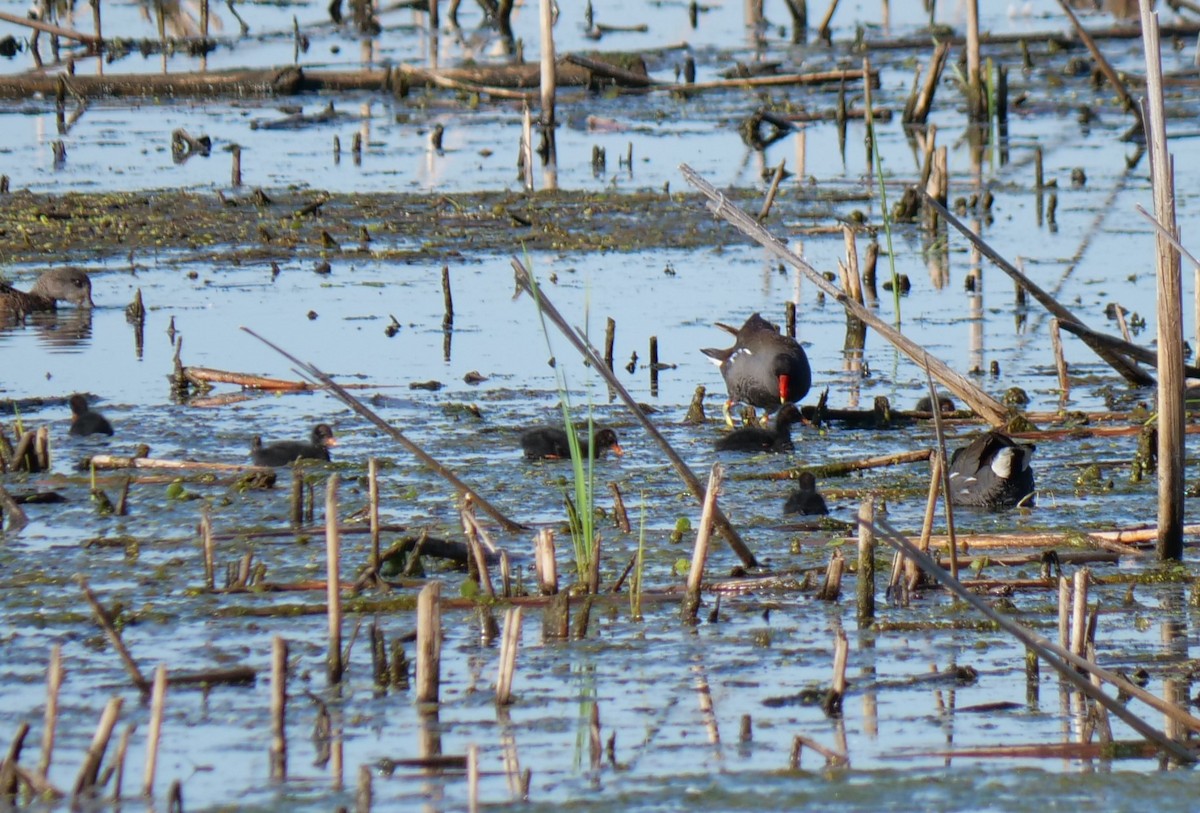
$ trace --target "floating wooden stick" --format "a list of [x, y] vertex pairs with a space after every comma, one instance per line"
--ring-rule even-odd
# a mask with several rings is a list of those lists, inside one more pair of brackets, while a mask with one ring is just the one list
[[326, 490], [326, 542], [328, 633], [328, 648], [327, 657], [328, 677], [330, 685], [336, 685], [341, 682], [344, 669], [341, 650], [342, 640], [341, 630], [342, 622], [342, 615], [340, 589], [340, 537], [338, 531], [338, 490], [340, 479], [338, 473], [330, 474]]
[[708, 553], [713, 515], [716, 508], [716, 500], [723, 478], [723, 467], [718, 463], [713, 463], [702, 508], [701, 516], [686, 586], [685, 596], [681, 609], [681, 616], [687, 623], [695, 623], [700, 603], [703, 573]]
[[153, 798], [153, 791], [161, 733], [167, 686], [167, 668], [165, 664], [159, 664], [155, 671], [151, 700], [151, 713], [148, 733], [144, 779], [142, 792], [145, 797]]
[[520, 606], [506, 609], [503, 635], [500, 650], [496, 698], [496, 704], [503, 707], [512, 703], [512, 683], [515, 670], [517, 654], [519, 647], [522, 615]]
[[417, 608], [417, 681], [416, 700], [420, 703], [437, 703], [439, 698], [441, 633], [440, 597], [441, 583], [433, 580], [419, 592]]

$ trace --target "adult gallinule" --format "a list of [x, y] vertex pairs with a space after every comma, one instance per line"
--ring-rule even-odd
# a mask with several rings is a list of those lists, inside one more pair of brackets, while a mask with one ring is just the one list
[[783, 404], [801, 400], [811, 387], [811, 371], [805, 352], [796, 341], [781, 334], [775, 325], [755, 313], [738, 329], [718, 323], [719, 327], [736, 336], [735, 345], [726, 349], [702, 349], [719, 367], [727, 386], [728, 396], [724, 411], [727, 423], [732, 426], [729, 410], [734, 402], [744, 402], [772, 413]]
[[[540, 427], [525, 431], [520, 438], [522, 448], [527, 459], [570, 459], [569, 440], [565, 430], [555, 427]], [[590, 445], [594, 450], [594, 457], [601, 457], [610, 449], [618, 456], [624, 455], [616, 434], [611, 428], [602, 428], [594, 433], [594, 442]], [[581, 457], [586, 460], [589, 455], [589, 440], [582, 438], [578, 438]]]
[[108, 420], [98, 413], [90, 410], [85, 396], [81, 394], [73, 394], [68, 401], [72, 412], [72, 421], [69, 434], [79, 436], [98, 434], [113, 435], [114, 431]]
[[45, 311], [54, 311], [58, 301], [64, 301], [83, 307], [92, 307], [90, 277], [80, 269], [72, 267], [61, 267], [47, 270], [40, 275], [29, 292], [21, 292], [5, 282], [0, 282], [0, 310], [21, 314]]
[[786, 514], [815, 515], [824, 515], [829, 513], [824, 497], [816, 490], [815, 477], [811, 472], [803, 471], [797, 479], [797, 489], [789, 495], [785, 503], [783, 511]]
[[792, 451], [794, 447], [791, 437], [791, 426], [802, 420], [801, 411], [793, 404], [787, 404], [775, 416], [773, 428], [769, 430], [756, 427], [745, 427], [734, 430], [715, 442], [715, 450], [722, 451], [770, 452], [779, 453]]
[[330, 461], [329, 448], [338, 445], [330, 425], [320, 423], [313, 428], [309, 442], [285, 441], [263, 446], [261, 438], [256, 436], [252, 441], [251, 455], [255, 465], [275, 467], [287, 465], [299, 459], [310, 459], [324, 461]]
[[1008, 436], [996, 431], [990, 431], [974, 439], [969, 445], [955, 450], [950, 461], [949, 484], [951, 501], [957, 505], [991, 508], [1007, 508], [1022, 504], [1033, 504], [1034, 476], [1030, 463], [1036, 447], [1016, 443]]

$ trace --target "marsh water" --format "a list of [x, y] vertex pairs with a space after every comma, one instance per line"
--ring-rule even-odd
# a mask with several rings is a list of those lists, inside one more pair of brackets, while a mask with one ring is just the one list
[[[448, 756], [479, 747], [481, 803], [511, 808], [957, 810], [1144, 806], [1148, 782], [1160, 810], [1192, 809], [1194, 777], [1145, 758], [1046, 757], [1050, 745], [1079, 741], [1087, 712], [1050, 671], [1027, 677], [1022, 647], [932, 589], [903, 607], [880, 599], [878, 624], [859, 629], [850, 597], [827, 603], [792, 585], [706, 596], [699, 626], [681, 624], [676, 601], [649, 601], [635, 620], [626, 593], [593, 606], [586, 635], [561, 641], [544, 636], [540, 609], [526, 608], [511, 708], [495, 710], [499, 608], [447, 608], [439, 713], [422, 716], [408, 691], [374, 688], [366, 626], [377, 622], [391, 641], [415, 629], [415, 612], [397, 607], [348, 613], [349, 671], [340, 693], [326, 687], [324, 592], [208, 593], [196, 525], [206, 509], [218, 534], [218, 569], [251, 551], [276, 584], [324, 579], [324, 543], [316, 532], [257, 535], [289, 528], [289, 472], [270, 490], [135, 473], [126, 516], [99, 515], [77, 461], [94, 453], [130, 454], [144, 442], [156, 458], [249, 464], [250, 439], [301, 439], [317, 421], [335, 426], [334, 464], [308, 470], [320, 492], [329, 470], [341, 473], [341, 521], [362, 525], [368, 457], [380, 459], [383, 522], [445, 538], [462, 537], [455, 493], [383, 434], [324, 393], [255, 396], [224, 384], [207, 400], [178, 399], [169, 384], [177, 335], [184, 364], [287, 378], [299, 376], [282, 357], [238, 328], [246, 326], [333, 376], [518, 522], [562, 529], [567, 464], [525, 462], [517, 442], [522, 428], [559, 422], [557, 369], [578, 411], [617, 428], [626, 455], [596, 464], [605, 586], [615, 582], [644, 535], [646, 588], [679, 587], [687, 558], [699, 509], [655, 446], [552, 327], [547, 333], [529, 296], [513, 298], [512, 255], [528, 261], [552, 302], [600, 345], [606, 318], [616, 320], [616, 373], [695, 472], [727, 466], [721, 503], [763, 565], [776, 571], [821, 570], [849, 526], [796, 522], [781, 515], [788, 485], [765, 477], [775, 471], [931, 447], [934, 427], [922, 422], [896, 429], [797, 428], [794, 454], [750, 457], [714, 453], [724, 384], [699, 348], [729, 344], [714, 322], [739, 323], [756, 310], [780, 323], [791, 300], [819, 392], [836, 408], [868, 408], [878, 395], [905, 410], [927, 391], [924, 372], [872, 333], [864, 373], [847, 369], [842, 309], [725, 224], [702, 217], [686, 246], [630, 228], [624, 251], [525, 249], [526, 226], [514, 220], [511, 241], [436, 243], [363, 221], [322, 243], [239, 245], [212, 234], [94, 251], [83, 238], [54, 240], [44, 195], [105, 194], [155, 197], [177, 187], [238, 202], [260, 187], [268, 196], [420, 192], [444, 198], [444, 210], [469, 219], [484, 191], [523, 196], [516, 169], [520, 106], [415, 90], [407, 99], [378, 94], [178, 103], [95, 102], [62, 134], [50, 99], [0, 104], [0, 161], [15, 193], [0, 200], [6, 279], [25, 289], [45, 265], [70, 262], [90, 269], [96, 305], [0, 331], [0, 410], [16, 400], [25, 426], [50, 426], [53, 458], [49, 473], [3, 475], [9, 492], [59, 492], [65, 503], [27, 506], [30, 524], [0, 537], [0, 732], [32, 723], [25, 764], [40, 730], [50, 645], [61, 644], [66, 667], [51, 782], [69, 791], [105, 701], [125, 698], [119, 732], [131, 724], [122, 806], [163, 807], [166, 785], [178, 779], [187, 809], [327, 810], [352, 803], [360, 766], [371, 772], [375, 808], [465, 809], [469, 795], [464, 772], [403, 767], [435, 743]], [[956, 85], [945, 81], [932, 117], [949, 152], [952, 200], [987, 188], [995, 202], [969, 219], [987, 240], [1094, 328], [1117, 334], [1106, 306], [1124, 306], [1140, 343], [1151, 345], [1155, 327], [1153, 235], [1134, 205], [1151, 206], [1148, 169], [1108, 88], [1091, 83], [1084, 50], [1047, 48], [1044, 35], [1068, 30], [1056, 3], [985, 8], [986, 30], [1029, 34], [1034, 66], [1025, 72], [1015, 44], [990, 52], [1010, 67], [1012, 106], [1006, 141], [969, 138]], [[764, 192], [763, 170], [785, 160], [790, 171], [768, 225], [822, 271], [834, 271], [845, 249], [838, 222], [859, 213], [882, 225], [859, 120], [811, 123], [762, 151], [745, 145], [737, 124], [765, 103], [832, 111], [837, 87], [625, 96], [564, 90], [559, 101], [558, 186], [618, 209], [622, 195], [657, 195], [661, 221], [692, 219], [703, 204], [678, 173], [681, 161], [731, 193]], [[913, 339], [997, 397], [1020, 386], [1032, 412], [1126, 410], [1154, 394], [1131, 389], [1075, 339], [1063, 338], [1073, 387], [1061, 402], [1045, 314], [993, 266], [975, 266], [961, 237], [898, 223], [881, 252], [880, 279], [905, 274], [913, 288], [898, 300], [882, 289], [874, 307]], [[919, 36], [929, 17], [919, 3], [892, 3], [886, 29], [877, 3], [844, 3], [833, 19], [834, 48], [790, 45], [784, 8], [767, 7], [771, 26], [747, 29], [739, 3], [707, 4], [692, 28], [685, 4], [593, 3], [596, 22], [648, 27], [586, 39], [582, 8], [560, 3], [557, 50], [643, 51], [654, 78], [672, 79], [686, 40], [701, 80], [759, 56], [797, 72], [861, 64], [849, 41]], [[1133, 554], [1095, 568], [1099, 660], [1189, 701], [1196, 623], [1191, 549], [1178, 567]], [[1155, 485], [1129, 477], [1137, 435], [1039, 443], [1036, 508], [998, 513], [958, 511], [959, 532], [1089, 531], [1154, 523]], [[229, 18], [207, 69], [290, 64], [293, 13], [310, 40], [303, 66], [361, 68], [362, 44], [317, 4], [238, 4], [252, 35], [239, 39]], [[174, 673], [245, 664], [259, 672], [254, 685], [169, 690], [153, 803], [138, 798], [149, 711], [89, 613], [73, 575], [86, 575], [145, 673], [162, 662]], [[1193, 39], [1167, 40], [1168, 103], [1183, 244], [1197, 230]], [[850, 522], [864, 494], [877, 493], [896, 527], [919, 531], [929, 473], [924, 462], [820, 480], [835, 520]], [[269, 649], [276, 634], [290, 641], [289, 780], [269, 781]], [[421, 62], [429, 53], [420, 13], [388, 11], [369, 63]], [[889, 201], [920, 174], [920, 152], [895, 117], [876, 128]], [[871, 55], [882, 76], [873, 104], [900, 111], [925, 48]], [[476, 6], [462, 6], [463, 32], [442, 41], [441, 64], [501, 59]], [[71, 439], [63, 402], [33, 403], [86, 391], [117, 428], [113, 439]], [[1028, 588], [994, 600], [1021, 621], [1053, 637], [1055, 592]], [[852, 641], [844, 716], [830, 719], [809, 696], [829, 686], [837, 630]], [[156, 38], [150, 11], [123, 3], [105, 7], [105, 31]], [[251, 126], [283, 115], [284, 104], [316, 112], [332, 101], [343, 118], [290, 131]], [[214, 138], [213, 155], [173, 163], [169, 135], [178, 127]], [[850, 767], [829, 771], [813, 751], [787, 769], [796, 734], [848, 755]], [[1122, 71], [1143, 72], [1140, 39], [1105, 39], [1104, 52]], [[532, 533], [494, 533], [530, 587]], [[528, 58], [536, 56], [536, 6], [520, 5], [513, 21]], [[299, 218], [271, 207], [245, 210], [272, 233], [287, 234]], [[343, 576], [366, 563], [366, 534], [343, 536]], [[134, 55], [104, 66], [107, 73], [161, 70], [159, 57]], [[635, 531], [614, 528], [608, 482], [622, 489]], [[696, 386], [708, 388], [706, 426], [682, 423]], [[609, 227], [601, 216], [547, 221], [572, 235]], [[140, 343], [124, 309], [139, 289], [148, 310]], [[459, 595], [466, 574], [428, 564], [449, 598]], [[229, 187], [229, 143], [243, 146], [244, 187]], [[707, 564], [715, 581], [740, 563], [719, 544]], [[454, 328], [443, 331], [442, 267], [454, 292]], [[1037, 578], [1036, 566], [982, 569], [985, 578]], [[1039, 198], [1032, 173], [1036, 146], [1054, 186]], [[982, 424], [954, 420], [949, 445], [961, 445]], [[1041, 745], [1046, 751], [996, 757], [973, 749]], [[939, 3], [938, 22], [963, 30], [960, 9]], [[115, 495], [126, 472], [97, 472], [98, 486]], [[567, 534], [559, 534], [559, 572], [573, 573]], [[320, 707], [329, 709], [332, 735], [312, 736]], [[653, 385], [647, 360], [653, 336], [663, 368]], [[4, 74], [28, 70], [25, 53], [0, 62]], [[366, 143], [360, 163], [345, 151], [356, 132]], [[171, 72], [197, 71], [197, 60], [171, 57]], [[528, 803], [511, 777], [531, 770]], [[90, 32], [90, 14], [77, 10], [69, 25]], [[592, 147], [606, 149], [606, 169], [593, 171]], [[437, 123], [446, 129], [441, 152], [427, 138]], [[1112, 15], [1091, 14], [1088, 26], [1113, 26]], [[1085, 463], [1099, 463], [1099, 478], [1080, 480]], [[975, 678], [927, 677], [972, 668]], [[1114, 720], [1116, 740], [1136, 736]]]

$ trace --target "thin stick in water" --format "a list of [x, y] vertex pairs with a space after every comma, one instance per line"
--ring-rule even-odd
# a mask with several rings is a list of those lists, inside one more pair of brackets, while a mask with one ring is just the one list
[[159, 664], [155, 671], [151, 699], [151, 713], [147, 740], [144, 779], [142, 792], [144, 796], [152, 799], [161, 733], [167, 686], [167, 668], [165, 664]]
[[340, 477], [335, 473], [329, 476], [326, 491], [326, 539], [328, 639], [327, 666], [330, 686], [339, 684], [342, 680], [343, 670], [341, 647], [341, 637], [342, 616], [340, 590], [340, 539], [338, 525], [338, 489]]

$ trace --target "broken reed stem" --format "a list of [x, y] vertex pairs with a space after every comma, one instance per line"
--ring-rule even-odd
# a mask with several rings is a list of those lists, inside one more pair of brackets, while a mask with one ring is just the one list
[[460, 516], [467, 542], [468, 550], [476, 565], [481, 593], [491, 599], [495, 599], [495, 591], [490, 578], [486, 556], [474, 518], [471, 513], [470, 502], [466, 501], [460, 510]]
[[946, 527], [948, 540], [947, 546], [950, 557], [951, 574], [956, 580], [958, 576], [958, 555], [954, 521], [953, 502], [951, 495], [949, 473], [949, 458], [947, 454], [938, 394], [934, 385], [932, 375], [926, 365], [927, 381], [931, 401], [936, 438], [938, 443], [935, 455], [939, 465], [934, 468], [941, 473], [941, 488], [945, 498], [943, 502], [946, 519]]
[[202, 510], [200, 524], [200, 532], [202, 544], [205, 583], [208, 591], [212, 592], [215, 588], [214, 542], [210, 515], [207, 506]]
[[861, 504], [859, 509], [857, 594], [857, 619], [860, 626], [871, 624], [875, 615], [875, 542], [873, 533], [870, 529], [874, 516], [874, 495], [868, 495]]
[[1066, 399], [1070, 388], [1065, 359], [1063, 353], [1059, 321], [1056, 317], [1051, 319], [1050, 326], [1050, 336], [1060, 391], [1062, 399]]
[[517, 652], [519, 648], [522, 612], [520, 607], [513, 607], [506, 610], [499, 657], [499, 665], [496, 695], [496, 703], [500, 706], [505, 706], [512, 703], [512, 684], [515, 671]]
[[79, 585], [96, 618], [97, 622], [104, 632], [118, 654], [136, 687], [143, 693], [150, 689], [150, 684], [144, 677], [113, 624], [112, 618], [101, 604], [89, 586], [85, 577], [77, 574], [74, 578]]
[[614, 369], [615, 320], [609, 316], [606, 321], [604, 348], [604, 363], [610, 371]]
[[765, 221], [769, 214], [770, 210], [777, 195], [780, 184], [784, 176], [785, 170], [786, 160], [781, 160], [779, 164], [775, 169], [772, 178], [765, 200], [757, 218], [760, 222]]
[[[467, 746], [466, 763], [468, 791], [468, 813], [478, 813], [479, 807], [479, 765], [478, 746], [472, 743]], [[542, 0], [543, 7], [549, 4], [549, 0]]]
[[291, 467], [291, 475], [290, 515], [292, 526], [299, 527], [304, 524], [304, 480], [302, 468], [297, 460]]
[[539, 584], [541, 595], [554, 595], [558, 593], [558, 582], [554, 538], [554, 532], [547, 528], [539, 531], [535, 537], [535, 568]]
[[344, 667], [342, 661], [341, 644], [342, 613], [340, 591], [340, 541], [338, 525], [338, 489], [340, 478], [337, 473], [332, 473], [327, 483], [325, 512], [326, 516], [326, 565], [328, 632], [328, 651], [327, 656], [328, 678], [331, 686], [341, 683]]
[[502, 584], [502, 596], [505, 598], [511, 598], [513, 594], [511, 580], [511, 563], [507, 551], [502, 549], [499, 554], [499, 566]]
[[838, 628], [835, 635], [833, 669], [831, 688], [822, 704], [826, 714], [831, 717], [840, 717], [843, 705], [846, 682], [846, 674], [849, 646], [847, 637], [843, 629]]
[[[918, 547], [924, 552], [928, 552], [937, 508], [937, 503], [941, 488], [941, 454], [932, 454], [931, 459], [930, 483]], [[907, 582], [910, 587], [915, 587], [919, 575], [919, 571], [914, 562], [905, 558], [906, 566]]]
[[44, 716], [44, 725], [42, 739], [42, 750], [37, 770], [40, 775], [47, 776], [51, 765], [57, 724], [59, 695], [64, 675], [61, 650], [61, 645], [55, 643], [51, 649], [49, 663], [47, 669], [47, 700]]
[[130, 723], [125, 727], [120, 736], [114, 758], [105, 775], [102, 785], [106, 783], [110, 774], [113, 782], [111, 798], [115, 801], [120, 800], [122, 793], [126, 755], [128, 751], [128, 744], [136, 728], [136, 724]]
[[613, 481], [608, 484], [614, 499], [613, 510], [615, 521], [619, 529], [624, 533], [631, 533], [631, 526], [623, 499], [623, 495], [617, 482]]
[[380, 528], [379, 505], [378, 468], [378, 459], [371, 456], [368, 461], [368, 483], [369, 517], [371, 551], [370, 558], [370, 567], [378, 579], [380, 564]]
[[276, 635], [272, 641], [271, 664], [271, 689], [270, 710], [272, 734], [269, 755], [271, 780], [278, 782], [286, 781], [287, 774], [286, 708], [287, 704], [288, 654], [288, 644], [282, 636]]
[[448, 266], [443, 266], [441, 274], [444, 308], [444, 313], [442, 326], [444, 331], [453, 328], [454, 316], [453, 300], [451, 291], [450, 278]]
[[1089, 582], [1089, 570], [1085, 567], [1076, 571], [1073, 580], [1073, 591], [1071, 613], [1071, 630], [1070, 651], [1074, 654], [1082, 657], [1085, 651], [1087, 608], [1087, 598]]
[[836, 601], [840, 595], [841, 580], [844, 569], [844, 557], [840, 549], [835, 548], [831, 555], [824, 582], [816, 596], [817, 600]]
[[717, 497], [723, 478], [723, 468], [720, 463], [714, 463], [711, 469], [702, 509], [701, 516], [686, 586], [686, 592], [681, 611], [683, 619], [688, 622], [695, 622], [700, 604], [703, 573], [708, 553], [712, 522]]
[[417, 606], [417, 633], [416, 700], [420, 703], [437, 703], [439, 698], [441, 631], [440, 596], [442, 582], [432, 581], [419, 592]]
[[876, 533], [891, 545], [917, 561], [920, 567], [958, 597], [1037, 654], [1044, 661], [1087, 696], [1105, 706], [1108, 710], [1173, 759], [1186, 764], [1193, 763], [1197, 758], [1188, 748], [1164, 737], [1161, 733], [1134, 714], [1122, 703], [1104, 693], [1070, 667], [1074, 666], [1096, 674], [1102, 679], [1165, 714], [1170, 714], [1193, 731], [1200, 730], [1200, 721], [1182, 709], [1174, 707], [1114, 673], [1075, 655], [1000, 613], [981, 597], [972, 593], [928, 556], [920, 551], [885, 519], [880, 518], [875, 521]]
[[159, 664], [155, 671], [151, 699], [151, 712], [148, 735], [143, 788], [142, 792], [145, 797], [152, 798], [161, 733], [167, 686], [167, 668], [165, 664]]
[[1069, 649], [1071, 638], [1070, 634], [1071, 624], [1071, 580], [1064, 576], [1060, 576], [1058, 580], [1058, 630], [1059, 646], [1064, 649]]
[[[1185, 389], [1180, 256], [1170, 241], [1157, 233], [1156, 243], [1158, 387], [1157, 394], [1158, 428], [1158, 537], [1156, 550], [1159, 560], [1180, 560], [1183, 553], [1185, 433]], [[1143, 127], [1149, 151], [1155, 218], [1170, 235], [1179, 235], [1176, 217], [1173, 160], [1167, 149], [1158, 20], [1147, 2], [1140, 6], [1147, 79], [1145, 102], [1147, 113], [1138, 121]], [[1124, 92], [1123, 101], [1130, 102], [1129, 94]]]
[[91, 743], [85, 755], [73, 789], [73, 799], [78, 801], [95, 787], [103, 758], [123, 704], [123, 699], [117, 695], [109, 700], [102, 713]]
[[373, 799], [372, 778], [372, 768], [367, 765], [359, 765], [358, 778], [356, 789], [355, 806], [356, 813], [370, 813]]

